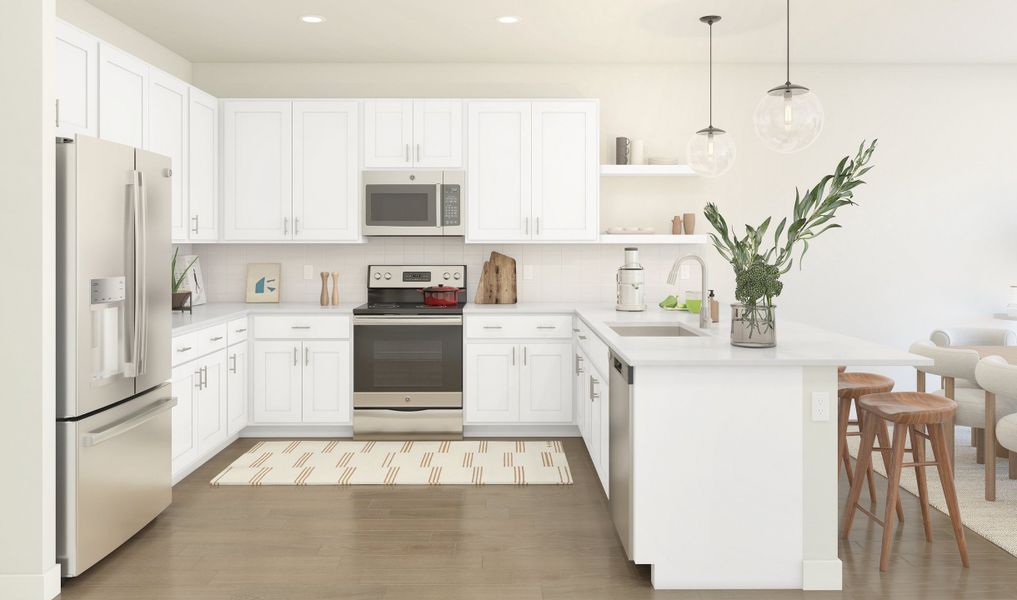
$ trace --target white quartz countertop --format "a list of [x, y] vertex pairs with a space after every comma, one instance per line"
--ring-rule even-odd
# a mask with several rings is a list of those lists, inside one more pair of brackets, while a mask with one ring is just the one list
[[174, 312], [172, 316], [172, 335], [177, 335], [200, 329], [208, 326], [253, 314], [333, 314], [350, 315], [354, 307], [361, 303], [342, 303], [338, 305], [325, 307], [318, 304], [310, 303], [249, 304], [243, 303], [209, 303], [192, 308], [194, 312], [188, 313]]
[[[730, 320], [724, 319], [703, 329], [698, 328], [698, 316], [684, 312], [666, 311], [651, 305], [644, 312], [618, 312], [609, 304], [520, 303], [513, 305], [467, 305], [465, 314], [528, 314], [575, 313], [622, 359], [631, 366], [918, 366], [933, 364], [930, 360], [899, 349], [797, 323], [781, 320], [778, 314], [776, 347], [767, 349], [741, 348], [730, 345]], [[610, 328], [614, 324], [666, 325], [679, 324], [703, 335], [696, 337], [623, 337]]]

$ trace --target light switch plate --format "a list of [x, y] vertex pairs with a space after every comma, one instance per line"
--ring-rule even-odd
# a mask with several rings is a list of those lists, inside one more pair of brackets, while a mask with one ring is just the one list
[[826, 392], [812, 392], [812, 420], [815, 422], [824, 422], [830, 420], [830, 395]]
[[303, 276], [305, 280], [309, 280], [313, 279], [313, 265], [304, 265]]

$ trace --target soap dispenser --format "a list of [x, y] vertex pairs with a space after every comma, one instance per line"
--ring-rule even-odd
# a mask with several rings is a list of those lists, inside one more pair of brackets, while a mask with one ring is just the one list
[[719, 302], [716, 298], [713, 289], [710, 289], [708, 297], [711, 320], [714, 324], [719, 322]]

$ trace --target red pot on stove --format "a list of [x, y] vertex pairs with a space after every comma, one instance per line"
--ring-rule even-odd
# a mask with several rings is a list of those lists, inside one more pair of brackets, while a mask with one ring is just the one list
[[430, 306], [454, 306], [458, 304], [458, 295], [466, 292], [457, 288], [441, 285], [419, 289], [417, 290], [423, 294], [424, 304]]

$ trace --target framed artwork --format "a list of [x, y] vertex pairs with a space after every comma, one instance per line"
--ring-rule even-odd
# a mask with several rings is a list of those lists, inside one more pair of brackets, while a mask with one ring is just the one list
[[246, 290], [246, 303], [280, 303], [280, 279], [281, 265], [277, 263], [248, 263]]
[[[178, 268], [193, 264], [179, 287], [179, 292], [191, 292], [191, 306], [201, 305], [207, 303], [207, 297], [200, 260], [196, 255], [186, 255], [180, 257], [177, 262]], [[179, 273], [174, 273], [174, 277], [179, 276]]]

